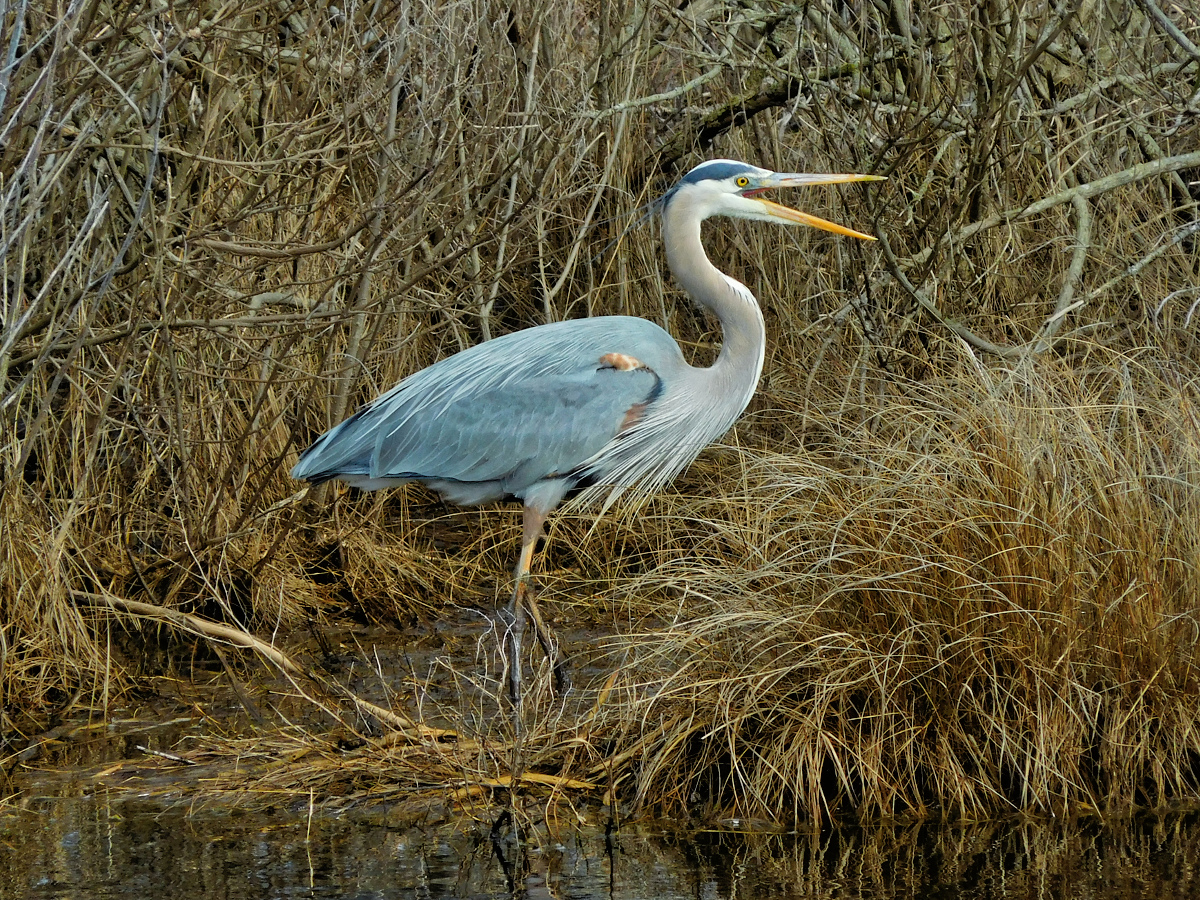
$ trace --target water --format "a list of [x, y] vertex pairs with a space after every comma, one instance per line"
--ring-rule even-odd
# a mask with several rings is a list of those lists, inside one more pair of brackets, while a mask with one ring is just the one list
[[491, 823], [461, 816], [415, 825], [385, 807], [309, 813], [302, 805], [263, 812], [147, 799], [109, 799], [102, 792], [70, 796], [25, 796], [22, 808], [0, 807], [0, 898], [221, 898], [227, 900], [258, 898], [651, 898], [655, 900], [726, 898], [899, 898], [1001, 900], [1199, 898], [1200, 816], [1145, 817], [1106, 825], [1096, 821], [981, 825], [956, 828], [921, 826], [847, 830], [816, 835], [771, 835], [716, 832], [682, 835], [665, 826], [627, 826], [608, 836], [603, 827], [529, 827], [519, 841], [506, 824], [493, 841]]

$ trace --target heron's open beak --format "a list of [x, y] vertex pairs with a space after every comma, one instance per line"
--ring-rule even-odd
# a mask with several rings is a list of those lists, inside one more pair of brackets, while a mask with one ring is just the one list
[[752, 197], [762, 204], [767, 214], [772, 217], [821, 229], [845, 236], [868, 240], [877, 240], [873, 236], [859, 232], [837, 224], [756, 196], [762, 191], [776, 188], [885, 180], [884, 176], [857, 174], [777, 174], [764, 179], [759, 188], [746, 192], [745, 196]]

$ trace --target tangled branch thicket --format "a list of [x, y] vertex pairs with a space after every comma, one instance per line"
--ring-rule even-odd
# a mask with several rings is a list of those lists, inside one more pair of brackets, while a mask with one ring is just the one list
[[885, 185], [787, 198], [880, 236], [879, 245], [855, 246], [813, 234], [717, 224], [706, 238], [711, 256], [759, 294], [772, 336], [763, 388], [733, 437], [638, 514], [603, 523], [571, 549], [594, 593], [618, 600], [625, 627], [610, 660], [620, 670], [593, 700], [583, 741], [560, 721], [528, 760], [562, 777], [606, 778], [611, 795], [658, 809], [796, 820], [938, 812], [953, 815], [1195, 800], [1200, 782], [1196, 645], [1200, 632], [1200, 374], [1194, 330], [1200, 301], [1200, 20], [1184, 6], [1116, 0], [1087, 3], [808, 4], [512, 2], [250, 4], [19, 0], [1, 7], [0, 134], [0, 529], [0, 733], [13, 748], [73, 708], [104, 708], [145, 674], [133, 604], [148, 604], [282, 637], [305, 618], [354, 611], [382, 621], [436, 616], [449, 597], [485, 605], [515, 546], [515, 515], [472, 517], [458, 552], [419, 535], [431, 517], [418, 490], [305, 504], [286, 475], [298, 446], [407, 373], [487, 337], [550, 320], [606, 313], [640, 314], [666, 325], [703, 362], [720, 336], [668, 280], [653, 228], [630, 228], [641, 207], [690, 164], [718, 154], [784, 170], [886, 173]]

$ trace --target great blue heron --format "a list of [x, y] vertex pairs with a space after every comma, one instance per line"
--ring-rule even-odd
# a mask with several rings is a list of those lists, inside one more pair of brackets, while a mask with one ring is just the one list
[[737, 161], [718, 159], [700, 164], [685, 175], [658, 203], [669, 269], [693, 300], [720, 320], [724, 341], [715, 363], [708, 368], [689, 366], [670, 333], [642, 317], [610, 316], [556, 322], [518, 331], [474, 346], [415, 373], [315, 440], [292, 469], [291, 477], [317, 483], [336, 478], [367, 491], [420, 480], [455, 504], [474, 505], [507, 497], [524, 503], [523, 537], [508, 614], [507, 664], [511, 702], [519, 706], [521, 694], [521, 646], [527, 607], [561, 688], [568, 686], [565, 663], [527, 590], [532, 555], [547, 516], [569, 494], [583, 489], [608, 504], [629, 488], [646, 496], [670, 480], [732, 426], [754, 394], [764, 361], [765, 323], [755, 297], [745, 286], [715, 268], [701, 245], [701, 221], [716, 215], [786, 224], [799, 223], [870, 241], [872, 237], [756, 196], [772, 188], [879, 180], [881, 176], [850, 174], [780, 174]]

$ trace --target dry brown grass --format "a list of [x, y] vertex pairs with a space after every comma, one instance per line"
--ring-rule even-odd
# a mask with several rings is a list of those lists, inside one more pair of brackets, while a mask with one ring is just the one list
[[[808, 234], [720, 224], [709, 231], [710, 254], [761, 296], [772, 340], [762, 391], [728, 447], [708, 453], [671, 493], [599, 524], [568, 516], [556, 526], [545, 584], [567, 613], [630, 631], [612, 693], [582, 697], [578, 715], [531, 730], [522, 758], [546, 772], [594, 776], [651, 806], [807, 819], [850, 808], [861, 816], [1159, 802], [1196, 794], [1193, 649], [1197, 593], [1196, 344], [1197, 21], [1172, 8], [1172, 30], [1125, 3], [1052, 10], [942, 3], [912, 21], [868, 7], [546, 3], [160, 7], [84, 0], [59, 7], [6, 6], [0, 128], [3, 287], [0, 389], [0, 733], [12, 748], [78, 708], [104, 711], [146, 673], [134, 621], [79, 600], [109, 596], [232, 623], [280, 641], [310, 616], [427, 622], [449, 603], [486, 607], [503, 592], [517, 537], [514, 512], [447, 513], [419, 491], [303, 498], [286, 476], [296, 447], [405, 374], [485, 337], [550, 319], [620, 311], [661, 321], [703, 360], [719, 337], [668, 282], [653, 228], [626, 230], [633, 211], [696, 160], [724, 154], [783, 170], [855, 170], [889, 174], [886, 187], [788, 198], [883, 237], [877, 249]], [[486, 722], [487, 679], [462, 716]]]
[[[1161, 361], [1090, 348], [1089, 358], [1029, 362], [1005, 371], [963, 363], [956, 375], [888, 391], [863, 410], [856, 433], [799, 455], [757, 454], [745, 463], [743, 489], [687, 508], [691, 542], [629, 589], [636, 596], [671, 596], [656, 613], [661, 625], [620, 639], [623, 701], [614, 708], [618, 722], [636, 721], [636, 734], [660, 729], [628, 785], [644, 803], [699, 815], [805, 819], [850, 813], [866, 819], [916, 813], [980, 817], [1005, 809], [1044, 812], [1160, 804], [1193, 797], [1200, 764], [1200, 534], [1186, 523], [1200, 513], [1200, 407], [1195, 382], [1180, 390]], [[845, 422], [814, 417], [813, 430], [840, 431]]]

